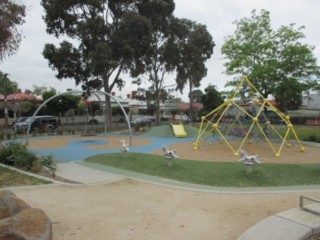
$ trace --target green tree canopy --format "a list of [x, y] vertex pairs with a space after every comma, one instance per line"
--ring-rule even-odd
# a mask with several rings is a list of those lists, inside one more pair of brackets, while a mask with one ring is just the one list
[[[146, 91], [151, 98], [152, 96], [155, 105], [156, 113], [156, 122], [159, 123], [160, 119], [159, 115], [160, 107], [160, 94], [165, 87], [164, 84], [165, 78], [169, 74], [173, 72], [174, 68], [173, 66], [169, 64], [170, 60], [173, 56], [174, 52], [170, 51], [170, 31], [175, 5], [173, 0], [168, 0], [160, 1], [153, 0], [144, 2], [147, 2], [139, 8], [141, 14], [150, 20], [152, 27], [152, 36], [149, 49], [146, 55], [142, 58], [146, 71], [144, 76], [151, 85]], [[138, 79], [138, 84], [142, 79]]]
[[25, 12], [25, 6], [17, 3], [13, 0], [1, 0], [0, 3], [0, 62], [7, 56], [13, 55], [18, 49], [21, 41], [22, 35], [20, 31], [17, 28], [18, 25], [22, 25], [25, 21], [24, 22]]
[[[314, 86], [319, 79], [319, 68], [316, 57], [313, 54], [314, 47], [301, 42], [305, 37], [301, 30], [305, 27], [296, 28], [294, 23], [287, 26], [282, 26], [276, 30], [271, 29], [270, 14], [267, 10], [261, 10], [260, 15], [254, 9], [250, 18], [244, 18], [235, 22], [236, 28], [234, 35], [225, 37], [225, 42], [222, 47], [222, 52], [225, 60], [226, 74], [233, 75], [238, 79], [245, 75], [261, 93], [265, 98], [270, 94], [278, 96], [275, 92], [285, 91], [289, 91], [285, 93], [288, 97], [293, 91], [288, 88], [283, 87], [292, 84], [296, 86], [300, 83], [299, 87], [294, 89], [300, 92], [294, 96], [286, 98], [278, 98], [277, 101], [283, 101], [301, 96], [301, 91]], [[236, 85], [238, 81], [230, 81], [227, 85]], [[281, 105], [288, 105], [290, 102], [286, 102]]]
[[[154, 27], [153, 36], [153, 41], [150, 53], [144, 60], [146, 66], [148, 76], [147, 78], [151, 84], [151, 87], [155, 92], [157, 122], [159, 122], [159, 115], [160, 93], [166, 87], [164, 80], [167, 75], [176, 72], [176, 79], [177, 85], [176, 89], [180, 89], [181, 93], [188, 82], [190, 87], [190, 92], [192, 92], [192, 87], [194, 86], [198, 87], [202, 78], [206, 76], [207, 70], [204, 63], [212, 55], [214, 44], [211, 36], [207, 31], [205, 26], [186, 19], [181, 19], [173, 17], [174, 6], [172, 2], [172, 7], [168, 8], [170, 10], [164, 12], [162, 19], [167, 18], [167, 22], [162, 20], [160, 23], [156, 22], [152, 22]], [[190, 103], [192, 107], [192, 96]]]
[[218, 91], [214, 85], [209, 85], [205, 88], [204, 92], [205, 92], [202, 97], [201, 102], [203, 105], [203, 107], [202, 114], [205, 115], [209, 113], [215, 109], [222, 104], [224, 100], [222, 94]]
[[156, 111], [156, 101], [155, 101], [158, 97], [159, 101], [161, 101], [163, 102], [169, 99], [171, 99], [174, 97], [170, 94], [172, 90], [173, 89], [167, 89], [163, 88], [157, 93], [154, 88], [154, 86], [150, 86], [149, 88], [143, 88], [139, 87], [137, 90], [135, 95], [134, 98], [135, 99], [146, 102], [147, 108], [147, 114], [150, 115], [154, 115], [154, 114]]
[[[193, 100], [193, 101], [197, 103], [201, 103], [202, 99], [202, 98], [204, 94], [200, 89], [197, 89], [193, 90], [191, 94], [192, 94]], [[190, 96], [189, 97], [190, 99]]]
[[177, 88], [182, 92], [185, 87], [188, 83], [189, 87], [190, 111], [189, 116], [193, 116], [192, 106], [193, 100], [193, 96], [192, 92], [194, 87], [199, 87], [201, 81], [207, 74], [207, 69], [205, 65], [206, 60], [210, 58], [213, 53], [213, 49], [215, 45], [212, 39], [211, 35], [207, 30], [206, 26], [201, 24], [196, 23], [187, 19], [177, 19], [173, 28], [174, 35], [177, 36], [174, 44], [177, 49], [177, 54], [175, 54], [176, 68], [177, 73], [176, 80], [177, 84]]
[[278, 102], [277, 109], [278, 107], [281, 111], [286, 112], [289, 110], [295, 110], [299, 108], [302, 104], [303, 100], [302, 91], [305, 90], [305, 86], [299, 82], [294, 79], [288, 79], [280, 83], [275, 92], [275, 98]]
[[[51, 114], [55, 115], [59, 115], [63, 114], [69, 110], [72, 109], [76, 109], [80, 100], [81, 97], [79, 96], [74, 95], [66, 93], [59, 96], [53, 99], [47, 103], [47, 107]], [[57, 93], [55, 89], [52, 88], [42, 93], [43, 101], [45, 101], [52, 97], [56, 95]]]
[[8, 76], [8, 74], [6, 74], [0, 71], [0, 93], [4, 95], [7, 94], [11, 94], [16, 93], [18, 89], [18, 85], [17, 83], [10, 80]]
[[[78, 0], [73, 1], [57, 0], [42, 0], [41, 3], [45, 10], [46, 14], [44, 18], [47, 25], [47, 32], [58, 37], [65, 35], [70, 37], [76, 40], [78, 44], [71, 43], [70, 41], [63, 41], [58, 48], [52, 44], [46, 44], [43, 54], [49, 61], [49, 65], [53, 69], [58, 71], [57, 75], [58, 79], [74, 79], [77, 85], [81, 85], [84, 90], [97, 89], [104, 88], [104, 91], [110, 93], [114, 86], [122, 87], [124, 83], [120, 76], [121, 73], [130, 72], [133, 78], [144, 72], [144, 65], [141, 60], [141, 56], [144, 55], [149, 48], [151, 36], [151, 26], [150, 21], [139, 13], [139, 9], [143, 8], [144, 4], [158, 3], [160, 1], [154, 1], [126, 0], [122, 1], [114, 0], [90, 0], [86, 1]], [[111, 108], [110, 97], [106, 96], [107, 116], [107, 124], [111, 127]]]

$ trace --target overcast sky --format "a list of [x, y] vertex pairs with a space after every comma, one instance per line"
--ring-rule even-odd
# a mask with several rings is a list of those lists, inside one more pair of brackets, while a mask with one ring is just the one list
[[[320, 47], [319, 34], [320, 18], [319, 14], [320, 6], [320, 0], [196, 0], [175, 0], [176, 5], [175, 16], [182, 18], [186, 18], [206, 25], [216, 45], [214, 49], [214, 53], [211, 58], [206, 64], [208, 71], [207, 77], [203, 79], [200, 89], [204, 89], [209, 83], [217, 86], [219, 90], [223, 90], [226, 81], [231, 78], [224, 74], [223, 62], [220, 50], [226, 36], [233, 35], [235, 28], [234, 21], [242, 18], [251, 16], [251, 12], [254, 8], [259, 12], [263, 9], [270, 11], [271, 24], [273, 29], [277, 29], [282, 25], [288, 25], [295, 22], [297, 26], [303, 26], [307, 27], [303, 31], [306, 37], [304, 41], [308, 44], [316, 47], [314, 51], [315, 56], [320, 59]], [[28, 89], [32, 89], [34, 85], [56, 88], [59, 92], [65, 92], [67, 88], [76, 88], [73, 80], [57, 80], [53, 71], [48, 66], [48, 61], [42, 57], [43, 48], [45, 43], [57, 43], [61, 42], [45, 32], [45, 25], [42, 19], [44, 13], [39, 0], [21, 0], [27, 7], [27, 13], [26, 22], [21, 28], [25, 37], [22, 41], [18, 53], [0, 63], [0, 70], [5, 73], [9, 73], [9, 78], [17, 83], [22, 90]], [[133, 89], [128, 80], [125, 88], [120, 92], [116, 90], [118, 96], [124, 97]], [[166, 78], [166, 85], [170, 85], [174, 83], [173, 77]], [[187, 87], [183, 95], [176, 93], [177, 96], [187, 99]]]

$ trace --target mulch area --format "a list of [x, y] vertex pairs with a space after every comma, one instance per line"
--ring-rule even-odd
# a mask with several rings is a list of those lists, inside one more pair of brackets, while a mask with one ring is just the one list
[[[121, 147], [121, 140], [125, 140], [126, 143], [130, 142], [129, 141], [128, 136], [127, 138], [121, 137], [111, 137], [89, 136], [85, 136], [81, 137], [77, 136], [59, 136], [61, 137], [54, 136], [56, 137], [52, 137], [43, 139], [30, 140], [28, 146], [32, 148], [45, 149], [52, 149], [66, 147], [70, 141], [77, 141], [100, 140], [105, 140], [106, 142], [105, 144], [93, 145], [88, 144], [86, 147], [88, 148], [95, 149], [113, 149]], [[133, 147], [145, 145], [151, 143], [151, 140], [145, 139], [135, 139], [131, 142]]]

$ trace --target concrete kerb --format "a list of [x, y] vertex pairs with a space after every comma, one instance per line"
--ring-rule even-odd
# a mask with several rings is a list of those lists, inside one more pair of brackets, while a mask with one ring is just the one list
[[[238, 240], [250, 240], [254, 239], [265, 240], [269, 239], [278, 240], [286, 239], [295, 240], [305, 240], [316, 234], [319, 234], [320, 230], [320, 216], [304, 211], [299, 208], [295, 208], [274, 215], [267, 218], [261, 221], [250, 228], [239, 237]], [[307, 206], [319, 212], [320, 208], [320, 204], [311, 204]]]

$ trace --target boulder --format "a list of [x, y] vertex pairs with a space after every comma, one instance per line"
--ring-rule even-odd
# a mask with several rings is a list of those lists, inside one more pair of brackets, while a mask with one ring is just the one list
[[26, 208], [30, 208], [30, 206], [20, 199], [12, 192], [8, 190], [3, 190], [1, 191], [0, 192], [0, 220], [3, 219], [14, 216], [15, 215], [22, 210]]
[[0, 239], [3, 240], [52, 240], [52, 224], [49, 218], [43, 210], [34, 208], [25, 208], [12, 217], [0, 220]]
[[32, 208], [22, 200], [16, 196], [13, 192], [6, 190], [2, 190], [0, 193], [0, 240], [52, 240], [52, 225], [51, 221], [44, 211], [40, 209]]

